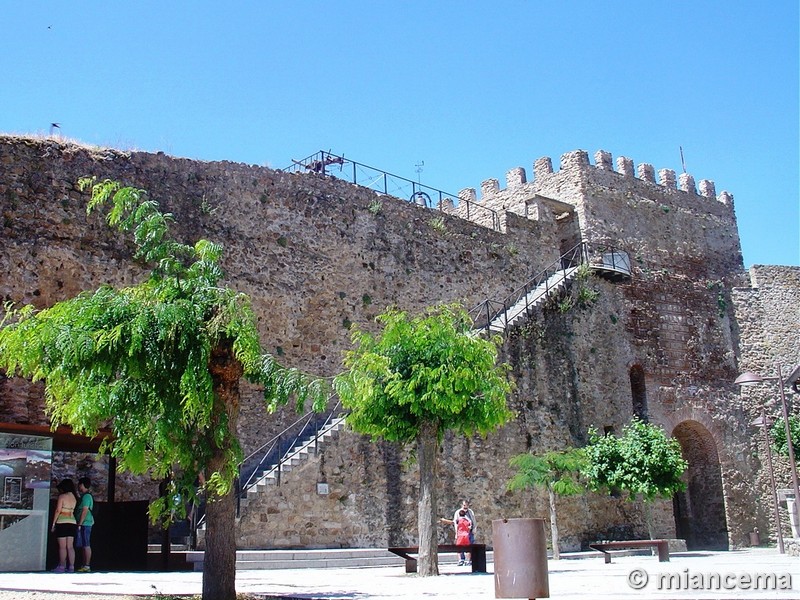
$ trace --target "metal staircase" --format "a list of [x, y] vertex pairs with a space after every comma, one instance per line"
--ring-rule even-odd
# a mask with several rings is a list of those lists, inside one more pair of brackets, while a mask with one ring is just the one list
[[608, 246], [594, 247], [585, 242], [581, 242], [568, 251], [534, 277], [500, 301], [487, 299], [473, 308], [469, 313], [473, 321], [473, 331], [477, 334], [503, 333], [515, 324], [526, 318], [549, 297], [565, 289], [569, 282], [576, 278], [582, 265], [599, 275], [615, 281], [629, 279], [631, 275], [630, 260], [627, 254]]
[[[282, 474], [289, 472], [294, 468], [304, 462], [311, 456], [315, 456], [323, 445], [332, 439], [335, 434], [345, 426], [345, 417], [341, 415], [335, 416], [331, 413], [320, 428], [305, 435], [298, 435], [292, 445], [281, 456], [278, 460], [263, 467], [264, 459], [241, 487], [239, 498], [239, 509], [244, 508], [251, 499], [271, 485], [280, 485]], [[268, 451], [264, 456], [269, 456]]]
[[[473, 320], [473, 335], [505, 331], [528, 316], [549, 298], [565, 289], [578, 275], [583, 264], [598, 275], [617, 281], [629, 279], [631, 275], [630, 260], [627, 254], [608, 247], [593, 247], [582, 241], [501, 301], [487, 299], [468, 312]], [[327, 415], [310, 412], [303, 416], [248, 456], [241, 465], [238, 489], [237, 517], [249, 501], [273, 485], [281, 485], [282, 474], [289, 472], [312, 456], [345, 425], [345, 417], [338, 402]]]

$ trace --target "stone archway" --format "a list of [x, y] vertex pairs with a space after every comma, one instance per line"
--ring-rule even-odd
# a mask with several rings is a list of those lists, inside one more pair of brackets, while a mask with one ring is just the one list
[[648, 412], [645, 375], [644, 370], [640, 364], [634, 364], [629, 371], [629, 376], [631, 389], [633, 414], [645, 422], [649, 422]]
[[729, 550], [726, 516], [719, 456], [715, 442], [711, 434], [705, 426], [695, 420], [687, 420], [677, 425], [673, 431], [673, 435], [680, 443], [683, 455], [690, 465], [687, 474], [687, 491], [676, 494], [673, 500], [675, 521], [677, 537], [685, 539], [688, 549], [720, 550]]

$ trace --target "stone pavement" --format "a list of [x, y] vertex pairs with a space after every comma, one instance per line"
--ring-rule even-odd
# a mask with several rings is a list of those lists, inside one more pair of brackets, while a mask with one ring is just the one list
[[[800, 558], [782, 555], [772, 548], [755, 548], [738, 551], [720, 552], [690, 552], [673, 554], [669, 563], [660, 563], [655, 556], [615, 556], [611, 564], [605, 564], [600, 553], [584, 553], [585, 558], [574, 560], [570, 558], [548, 562], [550, 597], [566, 600], [594, 598], [736, 599], [800, 599]], [[441, 568], [442, 576], [425, 578], [405, 573], [400, 559], [397, 567], [333, 569], [237, 570], [237, 591], [267, 598], [330, 600], [450, 598], [454, 600], [488, 600], [495, 597], [493, 567], [490, 562], [488, 574], [471, 574], [466, 567], [447, 565]], [[142, 595], [188, 595], [201, 593], [201, 573], [192, 572], [104, 572], [91, 574], [0, 573], [0, 590], [54, 591], [75, 594]]]

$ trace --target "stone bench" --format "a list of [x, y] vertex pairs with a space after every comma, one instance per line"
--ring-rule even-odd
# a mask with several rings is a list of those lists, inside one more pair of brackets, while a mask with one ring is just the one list
[[665, 539], [656, 539], [652, 540], [635, 540], [598, 542], [593, 544], [589, 544], [590, 548], [604, 553], [605, 564], [611, 563], [611, 557], [610, 550], [629, 548], [635, 548], [654, 547], [658, 549], [659, 562], [669, 562], [669, 540]]
[[[466, 545], [446, 544], [438, 544], [438, 553], [463, 552], [471, 554], [472, 572], [486, 573], [486, 544], [470, 544]], [[411, 547], [389, 547], [388, 551], [400, 557], [405, 559], [405, 569], [406, 573], [413, 573], [417, 572], [417, 556], [419, 552], [419, 546]]]

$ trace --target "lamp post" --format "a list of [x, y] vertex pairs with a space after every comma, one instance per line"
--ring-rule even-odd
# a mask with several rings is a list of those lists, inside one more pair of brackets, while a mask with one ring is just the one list
[[[764, 377], [752, 372], [745, 372], [736, 379], [734, 383], [738, 385], [750, 385], [768, 381], [778, 381], [780, 393], [780, 400], [785, 429], [787, 440], [788, 451], [794, 498], [794, 512], [797, 513], [800, 506], [800, 489], [798, 482], [797, 468], [791, 435], [788, 410], [785, 393], [783, 376], [780, 364], [777, 364], [777, 377]], [[777, 523], [778, 529], [781, 523]]]
[[772, 460], [771, 445], [768, 432], [768, 428], [773, 421], [766, 416], [765, 410], [762, 406], [762, 416], [754, 420], [751, 424], [763, 428], [766, 448], [771, 489], [775, 514], [778, 548], [781, 554], [785, 553], [784, 541], [782, 531], [780, 524], [780, 515]]

